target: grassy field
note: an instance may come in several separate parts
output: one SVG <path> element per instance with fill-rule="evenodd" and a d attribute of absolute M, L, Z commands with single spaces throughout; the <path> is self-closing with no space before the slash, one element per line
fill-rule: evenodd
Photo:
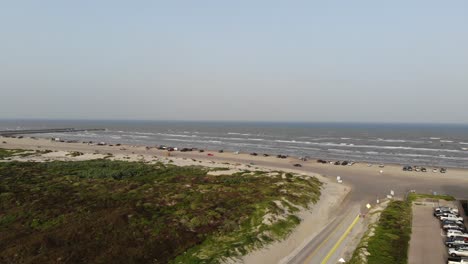
<path fill-rule="evenodd" d="M 301 207 L 306 207 L 319 199 L 321 184 L 316 178 L 298 176 L 280 172 L 273 173 L 244 171 L 229 175 L 214 176 L 209 174 L 209 169 L 200 167 L 181 167 L 159 164 L 154 165 L 119 161 L 95 160 L 93 161 L 33 163 L 25 162 L 12 162 L 0 163 L 0 263 L 218 263 L 227 258 L 235 258 L 275 240 L 284 238 L 301 220 L 295 215 Z"/>
<path fill-rule="evenodd" d="M 354 264 L 359 264 L 364 263 L 360 254 L 363 248 L 370 254 L 367 257 L 367 263 L 372 264 L 407 264 L 409 242 L 411 235 L 411 220 L 412 214 L 411 207 L 411 203 L 407 201 L 391 201 L 385 210 L 381 214 L 379 221 L 374 226 L 370 227 L 371 232 L 366 233 L 360 244 L 353 254 L 352 259 L 347 263 Z"/>

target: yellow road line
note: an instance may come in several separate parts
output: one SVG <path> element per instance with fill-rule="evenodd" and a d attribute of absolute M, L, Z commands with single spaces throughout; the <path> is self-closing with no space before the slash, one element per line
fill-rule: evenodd
<path fill-rule="evenodd" d="M 322 243 L 308 256 L 304 262 L 304 264 L 309 262 L 311 258 L 315 255 L 322 246 L 327 243 L 330 239 L 339 229 L 344 223 L 347 218 L 348 215 L 342 219 L 338 226 L 334 229 Z"/>
<path fill-rule="evenodd" d="M 321 264 L 325 264 L 327 263 L 329 259 L 340 245 L 346 237 L 350 232 L 353 227 L 355 226 L 359 219 L 359 214 L 354 220 L 352 223 L 343 234 L 334 246 L 321 263 Z"/>

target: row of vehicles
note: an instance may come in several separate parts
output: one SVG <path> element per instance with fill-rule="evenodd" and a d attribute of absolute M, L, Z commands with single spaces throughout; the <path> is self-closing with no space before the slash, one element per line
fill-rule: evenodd
<path fill-rule="evenodd" d="M 449 258 L 447 264 L 463 263 L 468 263 L 468 234 L 466 229 L 464 223 L 463 217 L 460 216 L 457 208 L 454 208 L 445 206 L 435 207 L 433 215 L 439 219 L 442 227 L 446 234 L 446 239 L 445 244 L 448 248 L 448 252 Z"/>
<path fill-rule="evenodd" d="M 422 172 L 426 172 L 428 171 L 425 167 L 413 166 L 405 166 L 401 169 L 404 171 L 409 171 Z M 436 173 L 438 172 L 442 173 L 446 173 L 447 171 L 447 169 L 445 168 L 441 168 L 439 169 L 435 168 L 431 170 L 433 171 L 431 172 Z"/>

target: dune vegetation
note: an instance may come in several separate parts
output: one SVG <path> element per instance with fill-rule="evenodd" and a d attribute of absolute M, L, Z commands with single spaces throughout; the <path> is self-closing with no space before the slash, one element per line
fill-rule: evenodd
<path fill-rule="evenodd" d="M 321 184 L 315 177 L 302 176 L 279 172 L 243 171 L 227 175 L 210 175 L 210 169 L 202 167 L 180 167 L 172 165 L 103 160 L 64 162 L 57 161 L 41 163 L 27 162 L 0 162 L 0 263 L 218 263 L 228 258 L 236 258 L 266 244 L 286 237 L 300 221 L 296 214 L 302 207 L 306 208 L 319 199 Z"/>

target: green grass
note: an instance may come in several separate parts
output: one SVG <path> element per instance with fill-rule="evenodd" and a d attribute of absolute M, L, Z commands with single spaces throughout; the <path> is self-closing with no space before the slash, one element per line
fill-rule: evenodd
<path fill-rule="evenodd" d="M 2 160 L 14 157 L 15 156 L 26 156 L 31 154 L 27 153 L 31 151 L 30 150 L 12 149 L 6 149 L 0 148 L 0 160 Z"/>
<path fill-rule="evenodd" d="M 315 177 L 289 176 L 283 179 L 281 171 L 271 177 L 265 172 L 241 172 L 230 175 L 209 176 L 210 169 L 202 167 L 181 167 L 170 165 L 104 160 L 91 161 L 34 163 L 30 162 L 14 162 L 0 163 L 0 263 L 54 263 L 59 258 L 66 263 L 219 263 L 228 258 L 235 258 L 274 241 L 285 238 L 301 220 L 295 215 L 299 207 L 307 207 L 319 199 L 321 184 Z M 269 221 L 263 219 L 268 213 Z"/>
<path fill-rule="evenodd" d="M 359 253 L 361 252 L 362 248 L 366 248 L 370 255 L 366 258 L 369 264 L 407 264 L 409 243 L 411 235 L 411 221 L 412 215 L 411 206 L 411 202 L 405 201 L 391 201 L 387 207 L 382 213 L 378 222 L 375 226 L 374 234 L 371 236 L 367 233 L 354 253 L 351 259 L 348 263 L 353 264 L 358 264 L 362 263 Z"/>
<path fill-rule="evenodd" d="M 453 196 L 445 195 L 439 195 L 423 194 L 415 193 L 411 193 L 408 195 L 408 199 L 410 202 L 414 202 L 415 200 L 428 198 L 429 199 L 443 200 L 450 201 L 455 201 L 455 199 Z"/>

